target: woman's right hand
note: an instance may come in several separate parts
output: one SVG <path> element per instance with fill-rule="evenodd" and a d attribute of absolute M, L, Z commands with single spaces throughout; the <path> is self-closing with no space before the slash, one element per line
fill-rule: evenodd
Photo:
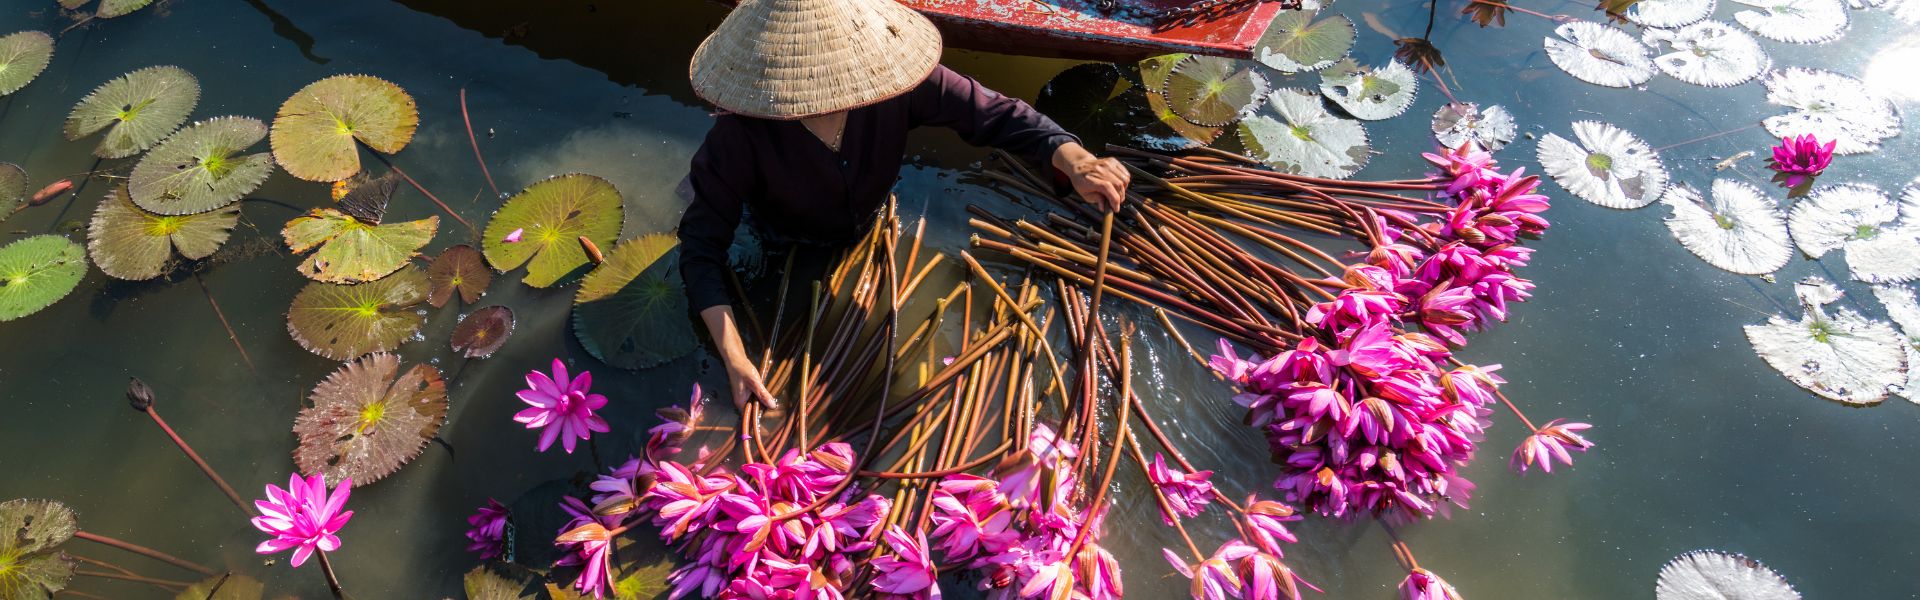
<path fill-rule="evenodd" d="M 758 402 L 763 409 L 775 408 L 776 401 L 764 386 L 759 370 L 749 362 L 743 361 L 739 365 L 730 362 L 727 368 L 733 402 L 736 409 L 744 412 L 747 405 L 752 402 Z"/>
<path fill-rule="evenodd" d="M 700 315 L 716 343 L 718 354 L 727 370 L 731 395 L 735 408 L 743 413 L 749 402 L 758 402 L 762 408 L 775 408 L 775 400 L 765 387 L 759 370 L 746 353 L 733 318 L 731 308 L 726 305 L 717 305 L 700 310 Z"/>

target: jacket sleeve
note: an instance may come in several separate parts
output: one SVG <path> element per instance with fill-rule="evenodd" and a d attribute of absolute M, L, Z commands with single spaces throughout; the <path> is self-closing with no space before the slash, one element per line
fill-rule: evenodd
<path fill-rule="evenodd" d="M 909 113 L 911 126 L 943 126 L 954 130 L 970 145 L 995 147 L 1042 165 L 1049 164 L 1054 151 L 1065 143 L 1079 141 L 1077 137 L 1065 131 L 1054 121 L 1021 100 L 1005 96 L 941 65 L 911 93 Z"/>
<path fill-rule="evenodd" d="M 690 306 L 696 313 L 710 307 L 731 304 L 728 285 L 729 251 L 747 199 L 760 192 L 759 169 L 752 162 L 747 137 L 734 116 L 719 116 L 692 160 L 688 180 L 693 191 L 693 200 L 683 215 L 678 231 L 681 244 L 679 265 Z"/>

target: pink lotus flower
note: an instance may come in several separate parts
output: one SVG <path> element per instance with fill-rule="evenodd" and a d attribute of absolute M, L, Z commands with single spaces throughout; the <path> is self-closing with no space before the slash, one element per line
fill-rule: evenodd
<path fill-rule="evenodd" d="M 1199 515 L 1210 501 L 1209 497 L 1214 490 L 1209 481 L 1212 471 L 1199 471 L 1192 473 L 1184 473 L 1168 467 L 1160 454 L 1156 453 L 1149 470 L 1149 477 L 1152 482 L 1161 492 L 1174 512 L 1181 516 L 1190 518 Z M 1174 515 L 1162 513 L 1163 521 L 1168 525 L 1174 525 Z"/>
<path fill-rule="evenodd" d="M 1555 459 L 1566 465 L 1572 465 L 1572 458 L 1568 450 L 1583 452 L 1594 445 L 1576 432 L 1590 428 L 1589 424 L 1575 422 L 1562 424 L 1560 420 L 1555 420 L 1528 436 L 1516 449 L 1509 464 L 1515 471 L 1524 473 L 1528 467 L 1537 463 L 1543 472 L 1550 472 Z"/>
<path fill-rule="evenodd" d="M 1196 565 L 1188 565 L 1173 552 L 1163 548 L 1163 555 L 1182 575 L 1192 580 L 1189 591 L 1192 600 L 1224 600 L 1229 597 L 1240 598 L 1242 583 L 1231 563 L 1256 553 L 1256 549 L 1238 540 L 1232 540 L 1223 545 L 1210 557 Z"/>
<path fill-rule="evenodd" d="M 467 521 L 471 527 L 465 534 L 470 541 L 467 550 L 479 555 L 480 560 L 484 561 L 504 555 L 505 529 L 509 513 L 508 509 L 496 500 L 489 498 L 486 505 L 480 507 L 476 513 L 468 517 Z"/>
<path fill-rule="evenodd" d="M 1238 574 L 1243 584 L 1240 597 L 1246 600 L 1301 600 L 1301 593 L 1299 586 L 1306 583 L 1277 557 L 1266 553 L 1254 553 L 1242 559 L 1238 567 Z"/>
<path fill-rule="evenodd" d="M 582 566 L 582 571 L 573 584 L 574 589 L 582 596 L 590 594 L 596 598 L 603 598 L 611 585 L 611 555 L 613 548 L 611 532 L 608 527 L 607 517 L 596 516 L 590 507 L 577 498 L 568 496 L 562 500 L 561 508 L 572 518 L 560 531 L 555 544 L 567 550 L 568 554 L 556 562 L 556 566 Z"/>
<path fill-rule="evenodd" d="M 524 228 L 518 228 L 502 237 L 502 241 L 505 243 L 519 243 L 522 239 L 524 232 Z"/>
<path fill-rule="evenodd" d="M 351 479 L 342 480 L 330 496 L 323 478 L 318 473 L 304 480 L 295 474 L 290 476 L 287 488 L 283 489 L 269 484 L 265 487 L 266 499 L 254 501 L 261 515 L 250 520 L 256 528 L 275 537 L 257 545 L 256 552 L 260 554 L 272 554 L 292 549 L 291 567 L 299 567 L 317 550 L 324 553 L 339 549 L 341 542 L 336 533 L 354 516 L 352 511 L 342 511 L 351 490 Z"/>
<path fill-rule="evenodd" d="M 1448 583 L 1437 575 L 1429 571 L 1415 567 L 1398 587 L 1404 600 L 1464 600 L 1463 596 Z"/>
<path fill-rule="evenodd" d="M 1796 137 L 1788 137 L 1772 148 L 1769 166 L 1780 175 L 1776 179 L 1784 188 L 1796 188 L 1818 176 L 1830 165 L 1837 141 L 1830 141 L 1823 145 L 1811 133 Z"/>
<path fill-rule="evenodd" d="M 877 558 L 871 563 L 876 573 L 871 585 L 888 600 L 924 600 L 942 597 L 936 581 L 936 569 L 927 550 L 928 545 L 924 531 L 917 534 L 917 538 L 909 538 L 897 525 L 885 531 L 884 537 L 894 554 Z"/>
<path fill-rule="evenodd" d="M 1295 543 L 1299 540 L 1290 531 L 1284 523 L 1302 520 L 1302 517 L 1293 508 L 1279 502 L 1257 499 L 1249 495 L 1246 504 L 1246 517 L 1252 531 L 1254 544 L 1264 552 L 1279 557 L 1283 555 L 1281 543 Z"/>
<path fill-rule="evenodd" d="M 584 371 L 576 378 L 570 378 L 567 368 L 558 358 L 552 364 L 552 376 L 536 371 L 529 372 L 526 379 L 529 389 L 518 392 L 517 396 L 532 407 L 516 413 L 513 420 L 526 424 L 528 429 L 544 428 L 537 446 L 538 451 L 545 451 L 551 447 L 556 439 L 560 440 L 565 451 L 570 454 L 574 451 L 577 441 L 588 439 L 593 432 L 609 432 L 608 424 L 592 412 L 606 405 L 608 399 L 602 395 L 589 393 L 592 379 L 590 373 Z"/>

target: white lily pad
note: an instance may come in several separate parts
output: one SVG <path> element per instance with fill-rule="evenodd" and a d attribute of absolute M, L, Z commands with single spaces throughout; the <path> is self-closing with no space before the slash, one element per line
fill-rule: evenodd
<path fill-rule="evenodd" d="M 1638 0 L 1626 13 L 1628 19 L 1643 26 L 1650 27 L 1669 28 L 1685 26 L 1705 19 L 1712 15 L 1717 4 L 1717 0 Z"/>
<path fill-rule="evenodd" d="M 1494 151 L 1501 149 L 1514 140 L 1517 134 L 1517 124 L 1510 112 L 1501 105 L 1491 105 L 1482 110 L 1477 103 L 1450 103 L 1441 107 L 1435 114 L 1432 121 L 1432 129 L 1438 142 L 1447 148 L 1456 149 L 1470 141 L 1483 150 Z"/>
<path fill-rule="evenodd" d="M 1920 0 L 1887 0 L 1879 3 L 1876 7 L 1909 25 L 1920 25 Z"/>
<path fill-rule="evenodd" d="M 1709 87 L 1727 87 L 1751 81 L 1769 69 L 1772 61 L 1753 38 L 1724 23 L 1708 20 L 1673 30 L 1649 29 L 1643 35 L 1644 42 L 1657 50 L 1665 46 L 1673 51 L 1654 57 L 1654 65 L 1669 76 L 1687 83 Z"/>
<path fill-rule="evenodd" d="M 1856 78 L 1828 71 L 1795 67 L 1775 71 L 1761 80 L 1768 90 L 1767 99 L 1770 103 L 1795 109 L 1792 113 L 1764 118 L 1763 123 L 1768 132 L 1782 139 L 1810 134 L 1820 139 L 1836 142 L 1834 152 L 1845 155 L 1858 154 L 1877 150 L 1881 141 L 1900 133 L 1901 119 L 1892 102 Z"/>
<path fill-rule="evenodd" d="M 1851 405 L 1868 405 L 1880 403 L 1889 393 L 1902 389 L 1907 379 L 1906 339 L 1889 324 L 1869 319 L 1850 309 L 1842 308 L 1829 316 L 1822 306 L 1838 300 L 1843 294 L 1837 287 L 1816 276 L 1795 285 L 1804 313 L 1797 321 L 1776 314 L 1766 324 L 1745 326 L 1745 331 L 1757 354 L 1771 366 L 1796 384 L 1822 397 Z"/>
<path fill-rule="evenodd" d="M 1279 171 L 1315 177 L 1346 178 L 1365 166 L 1370 152 L 1365 128 L 1357 121 L 1337 117 L 1326 110 L 1318 94 L 1294 88 L 1281 88 L 1270 93 L 1265 107 L 1239 123 L 1236 129 L 1248 155 Z"/>
<path fill-rule="evenodd" d="M 1738 4 L 1753 8 L 1735 13 L 1735 20 L 1758 35 L 1778 41 L 1805 44 L 1825 43 L 1838 39 L 1848 27 L 1849 17 L 1846 7 L 1840 0 L 1732 0 Z"/>
<path fill-rule="evenodd" d="M 1795 204 L 1789 216 L 1791 234 L 1801 250 L 1813 258 L 1819 258 L 1832 250 L 1843 249 L 1853 278 L 1870 283 L 1884 283 L 1909 281 L 1920 277 L 1920 194 L 1909 194 L 1904 201 L 1897 203 L 1874 185 L 1850 183 L 1817 187 L 1808 199 Z"/>
<path fill-rule="evenodd" d="M 1716 179 L 1713 183 L 1710 197 L 1703 198 L 1693 187 L 1681 185 L 1669 188 L 1662 199 L 1674 212 L 1665 220 L 1668 227 L 1683 246 L 1713 266 L 1733 273 L 1753 275 L 1771 273 L 1786 265 L 1791 258 L 1793 249 L 1785 219 L 1774 202 L 1755 186 L 1736 180 Z"/>
<path fill-rule="evenodd" d="M 1920 303 L 1911 287 L 1905 285 L 1883 286 L 1874 287 L 1874 294 L 1886 309 L 1888 315 L 1906 339 L 1905 352 L 1909 368 L 1905 386 L 1895 393 L 1910 400 L 1920 404 L 1920 369 L 1913 369 L 1920 364 L 1920 333 Z"/>
<path fill-rule="evenodd" d="M 1656 600 L 1798 600 L 1802 598 L 1782 576 L 1756 561 L 1741 555 L 1708 550 L 1687 553 L 1675 558 L 1662 568 L 1656 587 Z"/>
<path fill-rule="evenodd" d="M 1414 72 L 1399 61 L 1390 60 L 1381 67 L 1363 67 L 1351 59 L 1344 59 L 1322 72 L 1320 89 L 1323 94 L 1356 118 L 1364 120 L 1383 120 L 1403 114 L 1413 103 L 1418 89 L 1418 81 Z"/>
<path fill-rule="evenodd" d="M 1648 55 L 1648 48 L 1629 34 L 1609 26 L 1593 22 L 1575 21 L 1559 25 L 1554 32 L 1562 39 L 1544 38 L 1544 45 L 1549 58 L 1564 71 L 1576 78 L 1586 82 L 1609 87 L 1630 87 L 1646 83 L 1654 74 L 1654 66 Z"/>
<path fill-rule="evenodd" d="M 1538 143 L 1538 159 L 1544 169 L 1559 185 L 1580 198 L 1607 208 L 1632 209 L 1643 207 L 1660 198 L 1668 180 L 1667 170 L 1661 165 L 1658 153 L 1636 136 L 1610 124 L 1593 121 L 1575 121 L 1571 125 L 1579 144 L 1550 133 Z"/>
<path fill-rule="evenodd" d="M 1356 40 L 1355 25 L 1345 16 L 1336 14 L 1315 21 L 1315 10 L 1281 10 L 1271 22 L 1256 45 L 1254 57 L 1263 64 L 1281 72 L 1291 73 L 1324 69 L 1347 55 Z"/>

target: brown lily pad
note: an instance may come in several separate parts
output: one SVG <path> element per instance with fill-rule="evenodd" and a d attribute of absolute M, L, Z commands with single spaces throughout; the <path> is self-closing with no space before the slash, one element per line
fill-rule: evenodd
<path fill-rule="evenodd" d="M 384 479 L 420 455 L 445 421 L 450 402 L 439 370 L 427 365 L 417 365 L 402 374 L 398 355 L 377 352 L 341 367 L 316 387 L 310 397 L 311 405 L 300 412 L 292 429 L 300 441 L 292 456 L 302 475 L 322 474 L 330 487 L 349 477 L 359 486 Z"/>
<path fill-rule="evenodd" d="M 462 244 L 449 247 L 441 252 L 433 261 L 429 269 L 430 290 L 428 300 L 435 307 L 445 306 L 457 290 L 463 304 L 476 303 L 485 293 L 495 272 L 485 264 L 483 254 L 469 245 Z"/>
<path fill-rule="evenodd" d="M 497 352 L 512 334 L 515 322 L 513 312 L 505 306 L 490 306 L 478 309 L 464 317 L 451 333 L 451 348 L 469 358 L 486 358 Z"/>

